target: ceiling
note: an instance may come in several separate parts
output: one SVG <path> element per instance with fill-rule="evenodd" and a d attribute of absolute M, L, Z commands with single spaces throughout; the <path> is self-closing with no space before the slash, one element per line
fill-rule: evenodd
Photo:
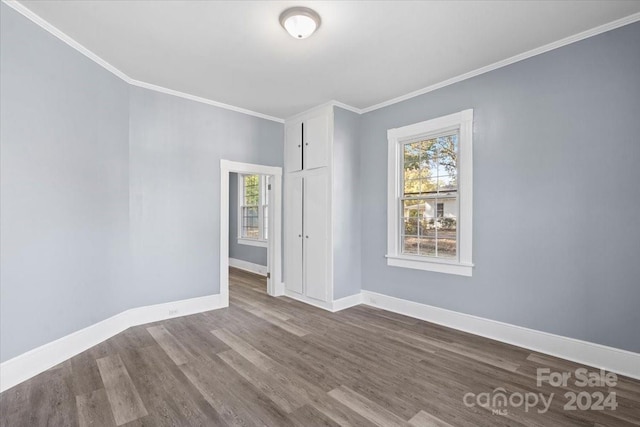
<path fill-rule="evenodd" d="M 277 117 L 284 118 L 330 100 L 336 100 L 362 109 L 431 85 L 640 11 L 640 1 L 431 1 L 427 2 L 376 1 L 20 1 L 30 10 L 133 79 Z M 299 5 L 313 7 L 322 17 L 322 24 L 317 33 L 305 40 L 295 40 L 279 25 L 278 16 L 285 8 Z"/>

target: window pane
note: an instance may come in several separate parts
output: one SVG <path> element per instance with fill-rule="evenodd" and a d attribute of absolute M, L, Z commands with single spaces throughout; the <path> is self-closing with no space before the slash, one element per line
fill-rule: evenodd
<path fill-rule="evenodd" d="M 455 258 L 457 255 L 457 218 L 449 215 L 448 217 L 438 218 L 437 223 L 437 249 L 439 257 Z"/>
<path fill-rule="evenodd" d="M 425 256 L 436 256 L 436 239 L 432 238 L 420 238 L 419 245 L 419 254 Z"/>
<path fill-rule="evenodd" d="M 404 144 L 403 149 L 403 189 L 404 195 L 410 197 L 442 191 L 450 192 L 457 190 L 457 161 L 458 139 L 457 132 L 452 134 L 425 140 Z"/>
<path fill-rule="evenodd" d="M 418 218 L 414 217 L 412 218 L 404 218 L 403 221 L 403 235 L 408 236 L 417 236 L 418 234 Z"/>
<path fill-rule="evenodd" d="M 445 136 L 436 138 L 435 146 L 435 150 L 437 153 L 438 175 L 453 175 L 457 174 L 457 163 L 458 141 L 458 135 L 455 134 Z"/>
<path fill-rule="evenodd" d="M 243 179 L 244 191 L 244 204 L 247 205 L 254 205 L 254 206 L 259 204 L 260 188 L 260 184 L 259 175 L 244 175 Z"/>
<path fill-rule="evenodd" d="M 409 199 L 402 201 L 402 206 L 403 218 L 416 218 L 422 216 L 425 208 L 424 204 L 424 200 L 420 199 Z"/>
<path fill-rule="evenodd" d="M 242 206 L 242 222 L 241 226 L 242 232 L 242 237 L 251 238 L 255 239 L 259 238 L 259 225 L 258 206 Z"/>
<path fill-rule="evenodd" d="M 419 230 L 420 236 L 427 237 L 431 237 L 436 238 L 436 226 L 434 218 L 421 218 L 419 225 Z"/>
<path fill-rule="evenodd" d="M 446 175 L 444 176 L 438 176 L 437 180 L 438 190 L 440 192 L 453 192 L 457 191 L 457 175 Z"/>
<path fill-rule="evenodd" d="M 418 246 L 419 238 L 415 237 L 402 237 L 402 251 L 404 254 L 417 255 L 419 254 L 418 250 Z"/>

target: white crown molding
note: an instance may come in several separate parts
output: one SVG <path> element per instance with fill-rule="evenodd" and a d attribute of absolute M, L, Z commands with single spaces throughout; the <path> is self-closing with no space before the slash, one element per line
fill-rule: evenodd
<path fill-rule="evenodd" d="M 249 262 L 241 259 L 229 258 L 229 266 L 266 277 L 267 273 L 267 266 Z"/>
<path fill-rule="evenodd" d="M 359 114 L 363 114 L 363 110 L 347 104 L 334 100 L 333 100 L 329 102 L 331 105 Z"/>
<path fill-rule="evenodd" d="M 19 2 L 15 0 L 2 0 L 2 2 L 40 27 L 68 45 L 126 82 L 130 83 L 131 79 L 124 73 L 100 57 L 48 22 Z"/>
<path fill-rule="evenodd" d="M 366 113 L 392 105 L 436 90 L 471 78 L 515 63 L 579 41 L 635 22 L 640 20 L 640 13 L 636 13 L 631 15 L 559 40 L 514 56 L 443 81 L 392 99 L 361 109 L 361 114 Z"/>
<path fill-rule="evenodd" d="M 475 316 L 368 291 L 362 291 L 362 302 L 367 305 L 474 334 L 571 361 L 620 374 L 640 380 L 640 354 L 624 350 L 531 329 Z"/>
<path fill-rule="evenodd" d="M 506 66 L 558 48 L 635 22 L 640 20 L 640 12 L 628 16 L 545 45 L 494 63 L 443 81 L 392 99 L 363 108 L 359 108 L 334 100 L 325 103 L 287 118 L 286 120 L 290 120 L 322 107 L 329 106 L 336 106 L 359 114 L 363 114 L 419 96 L 427 93 L 468 79 Z M 124 73 L 33 12 L 16 0 L 0 0 L 39 26 L 128 83 L 132 85 L 198 102 L 284 124 L 284 119 L 208 99 L 152 84 L 132 79 Z"/>
<path fill-rule="evenodd" d="M 244 114 L 272 121 L 280 123 L 284 123 L 283 119 L 261 113 L 227 104 L 200 97 L 171 89 L 136 80 L 130 79 L 128 83 L 135 86 L 162 93 L 182 98 L 201 103 L 225 109 Z"/>
<path fill-rule="evenodd" d="M 331 100 L 315 106 L 293 115 L 286 118 L 285 122 L 298 119 L 312 113 L 317 112 L 323 109 L 332 107 L 336 106 L 353 112 L 358 114 L 362 114 L 361 110 L 335 100 Z"/>
<path fill-rule="evenodd" d="M 283 119 L 235 106 L 208 99 L 152 84 L 135 80 L 91 51 L 71 37 L 39 16 L 16 0 L 0 0 L 5 4 L 57 38 L 118 77 L 127 83 L 131 85 L 166 94 L 217 107 L 264 119 L 280 123 L 284 123 Z"/>
<path fill-rule="evenodd" d="M 220 294 L 207 296 L 130 309 L 102 321 L 31 350 L 4 362 L 0 364 L 0 393 L 40 373 L 45 371 L 82 352 L 114 336 L 130 327 L 157 321 L 193 314 L 225 307 Z"/>

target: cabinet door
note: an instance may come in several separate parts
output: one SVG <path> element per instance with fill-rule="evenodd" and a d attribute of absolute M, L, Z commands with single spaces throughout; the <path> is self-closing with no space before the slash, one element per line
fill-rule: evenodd
<path fill-rule="evenodd" d="M 329 281 L 328 268 L 329 257 L 328 248 L 329 231 L 328 226 L 329 207 L 328 178 L 326 173 L 306 177 L 304 183 L 304 261 L 305 295 L 309 297 L 327 302 Z"/>
<path fill-rule="evenodd" d="M 290 172 L 298 171 L 302 170 L 302 155 L 303 150 L 302 141 L 302 122 L 296 122 L 290 123 L 286 125 L 285 144 L 285 154 L 284 158 L 285 164 L 285 171 Z"/>
<path fill-rule="evenodd" d="M 290 175 L 285 177 L 285 213 L 284 217 L 285 225 L 285 285 L 288 290 L 301 294 L 303 293 L 303 184 L 303 179 L 299 177 Z"/>
<path fill-rule="evenodd" d="M 311 169 L 328 166 L 329 142 L 329 122 L 330 118 L 328 114 L 324 114 L 304 121 L 304 136 L 303 140 L 304 144 L 304 169 Z"/>

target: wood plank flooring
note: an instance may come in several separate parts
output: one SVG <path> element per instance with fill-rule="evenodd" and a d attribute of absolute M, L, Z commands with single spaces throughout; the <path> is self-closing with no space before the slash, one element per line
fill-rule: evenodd
<path fill-rule="evenodd" d="M 268 297 L 264 278 L 238 270 L 230 269 L 230 308 L 134 327 L 0 395 L 0 426 L 7 426 L 415 426 L 615 426 L 640 425 L 640 381 L 619 377 L 616 387 L 579 388 L 572 380 L 565 386 L 536 385 L 537 368 L 548 368 L 556 372 L 573 372 L 581 365 L 367 306 L 358 306 L 334 314 L 285 298 Z M 510 405 L 498 407 L 465 406 L 465 394 L 493 396 L 500 391 L 507 396 L 534 394 L 552 398 L 548 412 L 539 413 L 544 407 L 541 402 L 527 410 L 516 398 Z M 565 410 L 567 392 L 586 392 L 590 394 L 615 392 L 618 405 L 615 410 Z"/>

